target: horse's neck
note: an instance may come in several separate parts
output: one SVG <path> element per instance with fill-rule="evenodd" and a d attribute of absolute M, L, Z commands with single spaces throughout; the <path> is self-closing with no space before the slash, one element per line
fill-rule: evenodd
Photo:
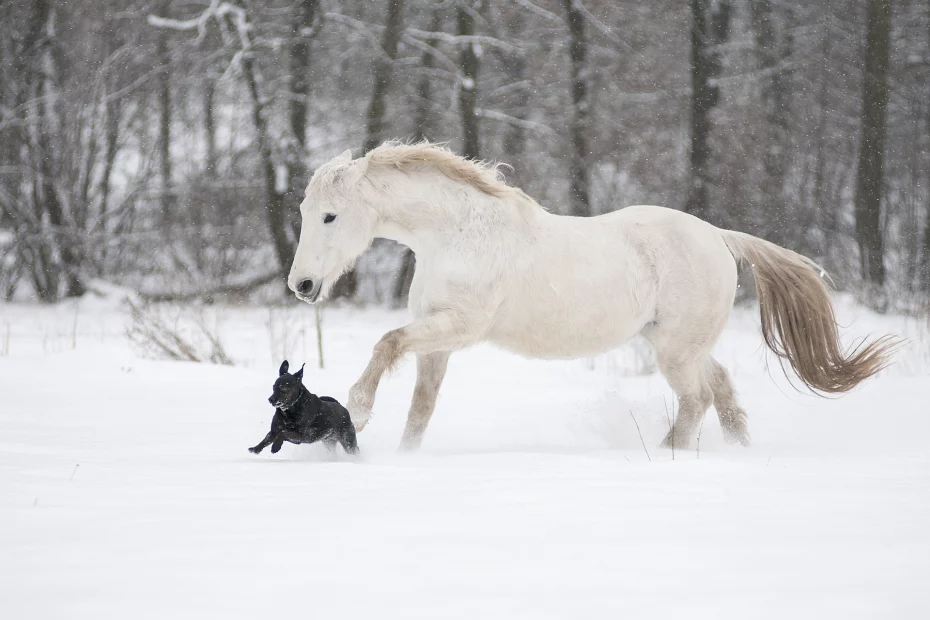
<path fill-rule="evenodd" d="M 462 195 L 461 192 L 448 191 L 445 185 L 453 183 L 444 177 L 438 178 L 431 174 L 419 174 L 409 177 L 388 171 L 387 184 L 391 189 L 375 199 L 380 215 L 380 223 L 376 230 L 376 236 L 396 241 L 409 247 L 418 255 L 429 253 L 443 244 L 446 237 L 467 208 L 464 200 L 449 201 L 443 197 Z"/>
<path fill-rule="evenodd" d="M 465 186 L 440 174 L 405 175 L 391 174 L 390 182 L 398 184 L 382 199 L 377 201 L 381 216 L 381 222 L 376 231 L 376 236 L 396 241 L 409 247 L 420 257 L 436 252 L 443 252 L 445 248 L 462 243 L 463 222 L 471 220 L 486 220 L 481 217 L 475 217 L 477 210 L 492 209 L 502 216 L 511 218 L 515 226 L 525 224 L 517 212 L 520 206 L 513 204 L 489 204 L 507 199 L 491 197 L 474 188 Z"/>

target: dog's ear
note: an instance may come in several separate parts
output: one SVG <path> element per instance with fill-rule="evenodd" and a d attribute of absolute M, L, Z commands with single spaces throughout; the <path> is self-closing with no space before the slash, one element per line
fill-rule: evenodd
<path fill-rule="evenodd" d="M 289 368 L 289 364 L 287 360 L 284 360 L 280 367 L 279 372 L 279 376 L 286 374 Z"/>
<path fill-rule="evenodd" d="M 299 379 L 302 379 L 303 375 L 304 369 L 305 364 L 301 366 L 300 370 L 293 374 L 293 376 Z"/>

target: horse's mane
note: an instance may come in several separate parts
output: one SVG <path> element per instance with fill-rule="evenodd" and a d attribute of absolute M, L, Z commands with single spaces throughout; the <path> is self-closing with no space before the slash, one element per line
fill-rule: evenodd
<path fill-rule="evenodd" d="M 397 141 L 388 141 L 377 147 L 365 155 L 370 165 L 382 165 L 400 168 L 417 165 L 430 165 L 449 178 L 466 183 L 491 196 L 502 197 L 515 195 L 526 196 L 521 190 L 506 183 L 500 170 L 506 164 L 467 159 L 456 154 L 444 145 L 427 142 L 408 144 Z"/>

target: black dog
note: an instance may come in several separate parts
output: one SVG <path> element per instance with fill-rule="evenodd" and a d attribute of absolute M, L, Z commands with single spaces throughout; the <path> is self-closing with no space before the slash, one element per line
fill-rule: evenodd
<path fill-rule="evenodd" d="M 313 394 L 302 384 L 303 368 L 293 374 L 286 374 L 290 364 L 285 360 L 280 367 L 278 379 L 274 383 L 273 393 L 268 401 L 276 407 L 270 431 L 258 445 L 248 448 L 250 452 L 257 454 L 270 444 L 272 453 L 277 453 L 285 440 L 295 444 L 322 441 L 330 450 L 334 450 L 337 441 L 348 454 L 354 455 L 358 453 L 356 433 L 348 411 L 333 398 L 325 396 L 319 397 Z"/>

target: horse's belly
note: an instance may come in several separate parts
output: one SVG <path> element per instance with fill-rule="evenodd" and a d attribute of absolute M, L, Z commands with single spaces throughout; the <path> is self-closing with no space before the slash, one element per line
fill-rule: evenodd
<path fill-rule="evenodd" d="M 573 315 L 559 315 L 558 310 L 547 315 L 539 314 L 526 316 L 519 320 L 507 320 L 500 323 L 489 335 L 488 340 L 499 347 L 527 357 L 546 359 L 570 359 L 595 355 L 618 347 L 640 332 L 651 317 L 644 313 L 640 316 L 619 316 L 615 311 L 602 316 L 591 312 L 577 312 Z"/>

